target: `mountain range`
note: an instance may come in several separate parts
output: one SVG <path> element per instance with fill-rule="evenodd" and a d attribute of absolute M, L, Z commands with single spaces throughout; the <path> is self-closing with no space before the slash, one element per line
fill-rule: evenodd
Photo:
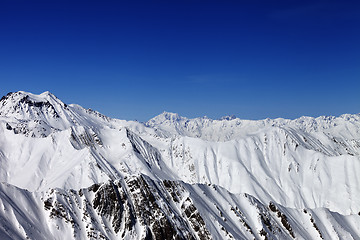
<path fill-rule="evenodd" d="M 360 239 L 360 114 L 345 114 L 340 116 L 302 117 L 293 120 L 283 119 L 245 120 L 230 116 L 215 120 L 205 117 L 190 119 L 166 111 L 144 123 L 115 119 L 75 104 L 66 104 L 49 92 L 38 95 L 20 91 L 1 97 L 0 105 L 0 239 Z"/>

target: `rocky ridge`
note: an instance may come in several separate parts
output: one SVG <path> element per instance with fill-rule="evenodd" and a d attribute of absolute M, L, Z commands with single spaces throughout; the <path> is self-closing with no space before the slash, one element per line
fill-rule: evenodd
<path fill-rule="evenodd" d="M 295 120 L 279 119 L 268 119 L 256 121 L 238 119 L 233 116 L 217 120 L 206 118 L 188 119 L 172 113 L 164 113 L 144 123 L 112 119 L 92 110 L 87 110 L 75 104 L 65 104 L 49 92 L 38 95 L 24 92 L 8 93 L 0 101 L 0 195 L 0 239 L 127 239 L 358 239 L 360 235 L 360 180 L 358 172 L 360 168 L 360 115 L 343 115 L 339 117 L 303 117 Z"/>

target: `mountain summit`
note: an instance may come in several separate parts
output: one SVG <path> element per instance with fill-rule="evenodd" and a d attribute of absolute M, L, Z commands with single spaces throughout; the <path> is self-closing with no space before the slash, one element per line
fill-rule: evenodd
<path fill-rule="evenodd" d="M 360 239 L 360 177 L 360 115 L 345 114 L 338 117 L 303 117 L 292 120 L 285 119 L 243 120 L 233 116 L 215 120 L 206 117 L 190 119 L 171 113 L 165 112 L 143 123 L 113 119 L 75 104 L 66 104 L 48 92 L 37 95 L 21 91 L 7 94 L 0 101 L 0 239 Z"/>
<path fill-rule="evenodd" d="M 10 92 L 5 96 L 1 98 L 0 103 L 1 109 L 0 116 L 12 117 L 20 119 L 44 118 L 48 117 L 55 118 L 60 118 L 59 113 L 63 112 L 63 111 L 67 106 L 52 94 L 49 92 L 45 92 L 39 95 L 35 95 L 27 92 L 20 91 L 14 93 Z"/>
<path fill-rule="evenodd" d="M 64 103 L 48 91 L 38 95 L 22 91 L 13 93 L 11 92 L 0 99 L 0 118 L 6 118 L 8 122 L 8 127 L 27 132 L 27 135 L 34 136 L 41 136 L 45 137 L 54 131 L 65 130 L 75 126 L 95 126 L 98 124 L 103 125 L 111 119 L 91 109 L 85 109 L 78 105 L 73 104 L 69 105 Z"/>

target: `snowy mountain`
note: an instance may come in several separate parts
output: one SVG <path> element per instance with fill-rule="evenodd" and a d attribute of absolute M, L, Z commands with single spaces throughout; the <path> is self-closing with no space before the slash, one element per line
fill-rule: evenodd
<path fill-rule="evenodd" d="M 293 120 L 284 119 L 244 120 L 230 116 L 215 121 L 206 117 L 191 119 L 165 112 L 144 123 L 109 118 L 95 111 L 73 104 L 65 104 L 49 92 L 38 95 L 20 91 L 6 95 L 0 101 L 0 239 L 360 239 L 360 115 L 342 115 L 338 117 L 303 117 Z"/>

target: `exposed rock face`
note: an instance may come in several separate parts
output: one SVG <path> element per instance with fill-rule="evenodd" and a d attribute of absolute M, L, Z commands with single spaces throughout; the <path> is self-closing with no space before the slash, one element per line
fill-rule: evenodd
<path fill-rule="evenodd" d="M 20 220 L 25 213 L 37 216 L 39 222 L 31 220 L 25 220 L 29 224 L 22 225 L 22 231 L 12 227 L 4 225 L 2 236 L 8 232 L 10 237 L 17 235 L 21 238 L 47 239 L 62 235 L 77 239 L 210 239 L 221 237 L 225 239 L 307 239 L 311 236 L 315 239 L 332 239 L 331 232 L 321 230 L 314 219 L 313 215 L 318 217 L 325 214 L 330 222 L 336 225 L 345 226 L 351 216 L 340 216 L 325 209 L 307 210 L 300 211 L 288 208 L 272 203 L 265 205 L 249 194 L 235 195 L 217 187 L 204 185 L 200 186 L 194 186 L 174 181 L 157 182 L 145 176 L 130 176 L 120 181 L 95 184 L 88 188 L 77 191 L 56 189 L 40 194 L 32 194 L 26 191 L 2 184 L 0 185 L 1 203 L 4 209 L 17 209 L 16 218 Z M 10 204 L 5 196 L 18 196 Z M 356 234 L 350 232 L 347 236 L 356 240 Z M 12 217 L 4 216 L 3 221 Z M 302 231 L 303 227 L 307 229 L 306 234 Z"/>
<path fill-rule="evenodd" d="M 77 192 L 72 190 L 68 191 L 52 190 L 43 202 L 45 213 L 53 220 L 59 220 L 64 225 L 74 230 L 72 235 L 76 238 L 83 236 L 108 239 L 117 236 L 123 238 L 132 234 L 134 238 L 155 239 L 211 239 L 211 235 L 207 229 L 204 221 L 190 198 L 183 199 L 185 190 L 182 186 L 175 182 L 166 181 L 167 188 L 163 182 L 156 182 L 144 176 L 137 177 L 127 177 L 124 182 L 110 182 L 102 184 L 96 184 L 86 189 L 82 189 Z M 170 196 L 175 190 L 178 194 L 175 202 Z M 183 202 L 180 206 L 179 199 Z M 138 232 L 139 227 L 142 231 Z"/>

